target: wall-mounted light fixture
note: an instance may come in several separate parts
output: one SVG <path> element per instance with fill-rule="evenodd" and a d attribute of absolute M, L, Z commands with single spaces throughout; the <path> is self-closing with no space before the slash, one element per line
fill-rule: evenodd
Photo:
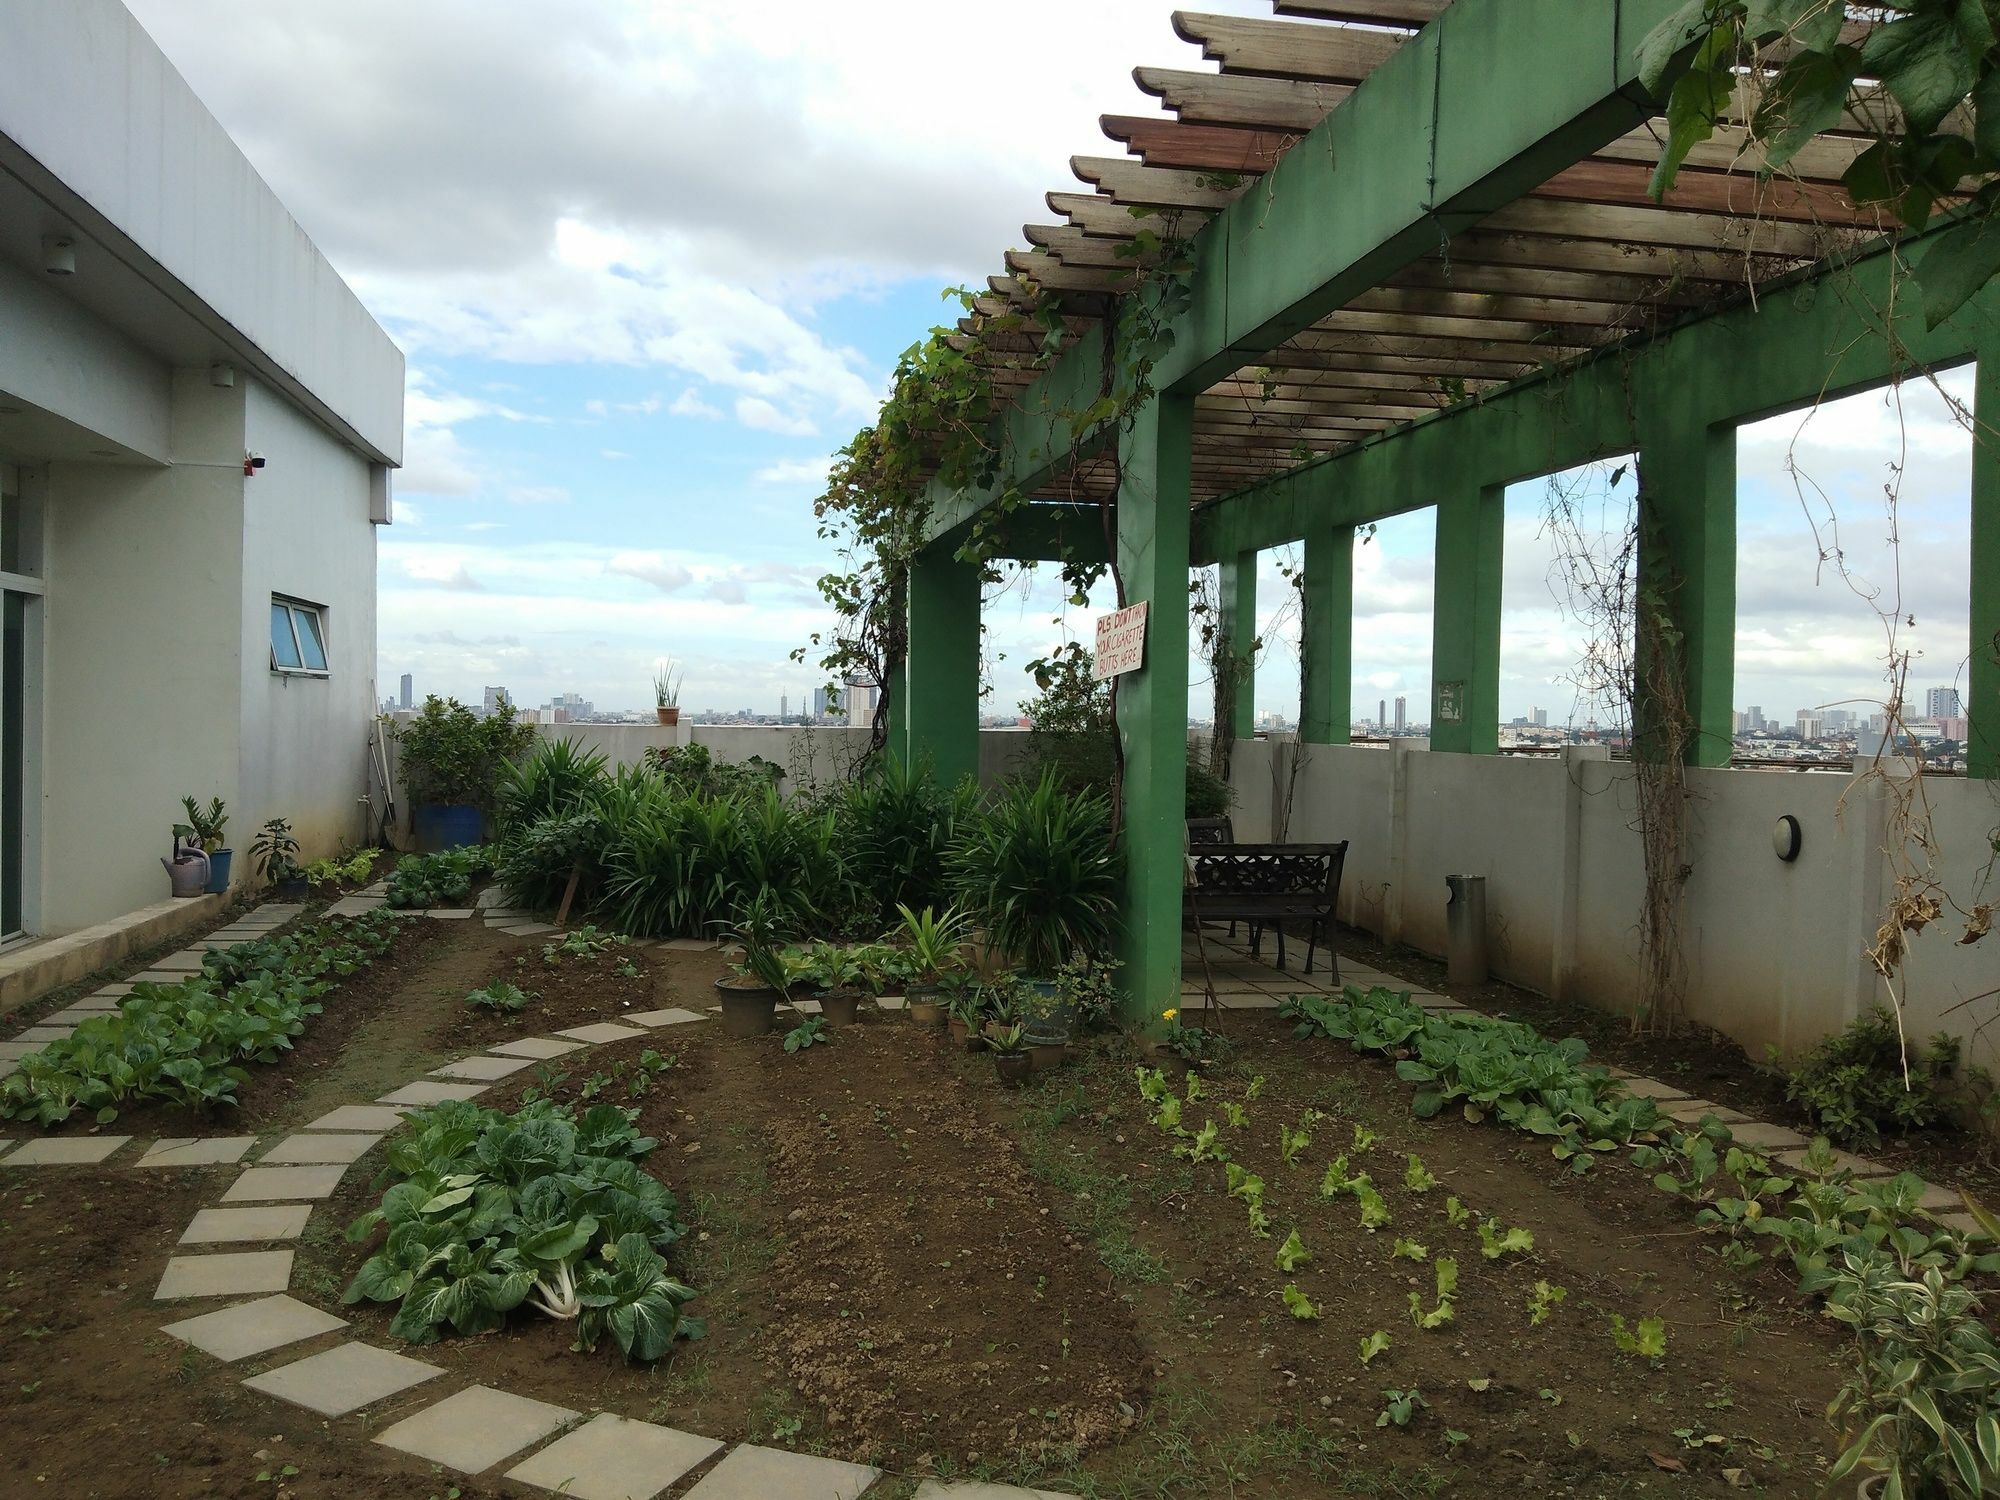
<path fill-rule="evenodd" d="M 1792 815 L 1781 815 L 1773 827 L 1772 839 L 1774 851 L 1780 860 L 1788 863 L 1798 859 L 1802 845 L 1802 830 L 1798 819 Z"/>
<path fill-rule="evenodd" d="M 50 235 L 42 239 L 43 264 L 46 274 L 61 276 L 73 275 L 76 271 L 76 250 L 74 240 L 66 236 Z"/>

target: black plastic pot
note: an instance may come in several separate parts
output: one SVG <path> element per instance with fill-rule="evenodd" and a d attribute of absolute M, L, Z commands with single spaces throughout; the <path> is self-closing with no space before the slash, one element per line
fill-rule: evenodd
<path fill-rule="evenodd" d="M 778 991 L 759 984 L 744 984 L 725 979 L 714 982 L 721 1002 L 724 1034 L 733 1039 L 748 1039 L 768 1034 L 774 1029 L 776 1008 L 782 996 Z"/>
<path fill-rule="evenodd" d="M 1002 1084 L 1011 1087 L 1019 1087 L 1027 1081 L 1033 1069 L 1033 1060 L 1027 1052 L 996 1053 L 994 1058 L 996 1074 Z"/>
<path fill-rule="evenodd" d="M 857 1021 L 860 995 L 850 992 L 831 992 L 820 996 L 821 1012 L 829 1026 L 852 1026 Z"/>

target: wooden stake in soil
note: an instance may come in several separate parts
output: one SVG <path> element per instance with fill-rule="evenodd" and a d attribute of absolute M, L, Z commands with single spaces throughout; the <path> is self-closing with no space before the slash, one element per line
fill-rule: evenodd
<path fill-rule="evenodd" d="M 579 884 L 581 873 L 580 861 L 573 869 L 554 917 L 554 925 L 560 928 L 566 925 L 566 919 Z"/>

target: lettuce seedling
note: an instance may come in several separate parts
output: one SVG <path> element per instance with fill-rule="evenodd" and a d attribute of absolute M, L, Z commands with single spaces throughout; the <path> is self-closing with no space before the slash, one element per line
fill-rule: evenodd
<path fill-rule="evenodd" d="M 1405 1188 L 1414 1193 L 1425 1193 L 1438 1185 L 1437 1180 L 1425 1167 L 1417 1155 L 1409 1154 L 1405 1177 Z"/>
<path fill-rule="evenodd" d="M 1610 1317 L 1614 1344 L 1622 1353 L 1654 1360 L 1662 1359 L 1666 1353 L 1667 1335 L 1664 1320 L 1656 1315 L 1641 1318 L 1634 1329 L 1629 1329 L 1623 1316 L 1613 1313 Z"/>
<path fill-rule="evenodd" d="M 1288 1274 L 1312 1260 L 1312 1256 L 1294 1227 L 1276 1253 L 1276 1266 Z"/>
<path fill-rule="evenodd" d="M 1552 1314 L 1554 1307 L 1565 1299 L 1567 1289 L 1544 1280 L 1537 1280 L 1532 1288 L 1528 1304 L 1531 1326 L 1537 1326 L 1546 1321 Z"/>
<path fill-rule="evenodd" d="M 1393 1256 L 1416 1262 L 1428 1261 L 1429 1252 L 1426 1246 L 1411 1239 L 1398 1237 L 1395 1241 L 1392 1251 Z"/>
<path fill-rule="evenodd" d="M 1360 1361 L 1365 1368 L 1376 1357 L 1391 1347 L 1391 1340 L 1385 1331 L 1377 1330 L 1360 1341 Z"/>
<path fill-rule="evenodd" d="M 1483 1256 L 1488 1259 L 1497 1259 L 1509 1253 L 1525 1252 L 1533 1248 L 1534 1238 L 1531 1231 L 1517 1227 L 1508 1229 L 1502 1234 L 1497 1220 L 1489 1218 L 1478 1223 L 1477 1232 L 1481 1243 Z"/>
<path fill-rule="evenodd" d="M 1310 1144 L 1311 1137 L 1305 1129 L 1292 1129 L 1281 1125 L 1279 1131 L 1279 1147 L 1282 1158 L 1287 1166 L 1296 1166 L 1299 1154 Z"/>
<path fill-rule="evenodd" d="M 1294 1317 L 1301 1320 L 1312 1320 L 1320 1318 L 1320 1312 L 1314 1305 L 1294 1284 L 1288 1283 L 1283 1289 L 1281 1294 L 1283 1301 Z"/>

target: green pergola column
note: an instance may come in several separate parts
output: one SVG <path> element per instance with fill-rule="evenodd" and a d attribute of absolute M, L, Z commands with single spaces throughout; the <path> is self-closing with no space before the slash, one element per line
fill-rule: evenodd
<path fill-rule="evenodd" d="M 1188 589 L 1193 405 L 1188 397 L 1162 395 L 1146 403 L 1120 438 L 1121 478 L 1117 503 L 1117 557 L 1128 604 L 1149 604 L 1142 667 L 1117 679 L 1117 711 L 1123 754 L 1125 893 L 1122 915 L 1125 989 L 1131 1017 L 1143 1024 L 1179 1005 L 1188 698 Z"/>
<path fill-rule="evenodd" d="M 1304 586 L 1302 594 L 1302 741 L 1316 744 L 1345 744 L 1350 741 L 1351 709 L 1354 526 L 1317 526 L 1304 537 Z"/>
<path fill-rule="evenodd" d="M 891 742 L 912 766 L 928 761 L 941 781 L 949 785 L 978 772 L 978 710 L 980 627 L 980 586 L 977 566 L 955 559 L 946 547 L 934 546 L 919 554 L 910 571 L 908 602 L 909 641 L 902 679 L 905 691 L 900 711 L 892 699 L 896 728 Z"/>
<path fill-rule="evenodd" d="M 1227 649 L 1218 661 L 1230 663 L 1238 676 L 1229 733 L 1235 740 L 1253 739 L 1255 731 L 1254 677 L 1253 673 L 1254 651 L 1258 634 L 1257 551 L 1243 550 L 1222 559 L 1218 564 L 1219 624 Z"/>
<path fill-rule="evenodd" d="M 1657 589 L 1680 635 L 1693 735 L 1686 759 L 1699 766 L 1728 766 L 1733 752 L 1733 694 L 1736 568 L 1736 433 L 1730 424 L 1676 431 L 1642 423 L 1639 450 L 1640 499 L 1639 584 L 1642 595 Z M 1635 730 L 1642 732 L 1648 720 L 1644 696 L 1645 663 L 1641 660 L 1635 694 Z"/>
<path fill-rule="evenodd" d="M 1430 745 L 1433 751 L 1492 754 L 1498 750 L 1499 644 L 1504 534 L 1504 486 L 1455 489 L 1438 502 L 1436 522 Z"/>
<path fill-rule="evenodd" d="M 1974 440 L 1970 505 L 1970 555 L 1971 577 L 1970 643 L 1966 706 L 1969 725 L 1967 756 L 1970 776 L 2000 779 L 2000 343 L 1982 351 L 1976 368 Z"/>

